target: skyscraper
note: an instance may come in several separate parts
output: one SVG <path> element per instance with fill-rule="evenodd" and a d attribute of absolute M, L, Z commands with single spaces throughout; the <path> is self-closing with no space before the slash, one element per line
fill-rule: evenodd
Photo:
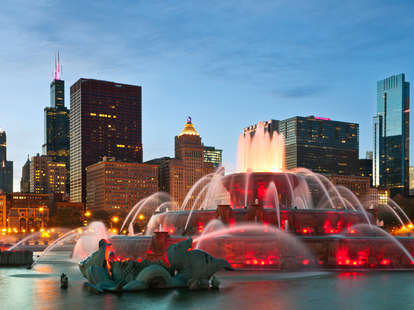
<path fill-rule="evenodd" d="M 22 175 L 20 183 L 20 192 L 25 193 L 30 193 L 30 163 L 29 154 L 26 162 L 22 168 Z"/>
<path fill-rule="evenodd" d="M 221 149 L 217 149 L 213 146 L 204 146 L 204 161 L 207 162 L 211 162 L 216 170 L 222 163 L 222 151 Z"/>
<path fill-rule="evenodd" d="M 409 82 L 405 82 L 405 74 L 398 74 L 377 82 L 377 114 L 374 118 L 374 143 L 373 166 L 373 185 L 382 188 L 388 188 L 391 192 L 391 197 L 398 193 L 408 194 L 409 188 L 409 108 L 410 86 Z"/>
<path fill-rule="evenodd" d="M 359 167 L 358 163 L 359 143 L 359 124 L 337 121 L 326 118 L 312 116 L 304 117 L 297 116 L 284 120 L 271 120 L 264 122 L 265 129 L 272 136 L 274 131 L 284 135 L 285 143 L 286 169 L 292 169 L 300 167 L 309 169 L 315 172 L 330 175 L 357 175 Z M 244 134 L 254 135 L 257 124 L 244 128 Z"/>
<path fill-rule="evenodd" d="M 159 165 L 159 186 L 161 191 L 168 192 L 177 205 L 182 205 L 186 195 L 192 186 L 202 177 L 214 171 L 213 163 L 204 161 L 204 147 L 200 136 L 192 123 L 191 117 L 188 117 L 185 127 L 179 135 L 175 137 L 175 158 L 162 158 L 146 162 Z M 191 206 L 195 197 L 191 197 L 187 206 Z"/>
<path fill-rule="evenodd" d="M 73 202 L 84 202 L 86 197 L 86 173 L 85 168 L 102 160 L 104 156 L 115 157 L 116 161 L 142 163 L 141 87 L 137 86 L 97 80 L 81 78 L 71 86 L 70 93 L 71 99 L 70 112 L 70 197 Z"/>
<path fill-rule="evenodd" d="M 6 132 L 0 129 L 0 191 L 4 192 L 9 193 L 13 192 L 13 161 L 8 161 L 7 158 L 7 143 Z"/>
<path fill-rule="evenodd" d="M 46 107 L 44 110 L 45 116 L 45 126 L 43 150 L 43 154 L 51 157 L 54 162 L 64 162 L 66 166 L 67 171 L 69 171 L 69 111 L 65 106 L 64 86 L 64 82 L 61 78 L 61 69 L 60 58 L 58 54 L 57 62 L 55 59 L 55 70 L 53 79 L 50 85 L 50 107 Z M 70 190 L 68 186 L 66 191 Z"/>
<path fill-rule="evenodd" d="M 65 163 L 61 162 L 56 162 L 52 161 L 52 157 L 37 154 L 37 155 L 31 158 L 30 165 L 30 193 L 41 194 L 48 194 L 52 193 L 66 195 L 66 178 L 67 172 Z"/>

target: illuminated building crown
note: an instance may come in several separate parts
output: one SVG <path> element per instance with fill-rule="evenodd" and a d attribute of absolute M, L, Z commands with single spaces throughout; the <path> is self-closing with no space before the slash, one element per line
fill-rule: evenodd
<path fill-rule="evenodd" d="M 199 136 L 198 132 L 197 131 L 194 127 L 192 123 L 192 120 L 190 116 L 187 119 L 187 123 L 186 123 L 184 128 L 182 132 L 179 135 L 179 137 L 183 135 L 190 135 Z"/>

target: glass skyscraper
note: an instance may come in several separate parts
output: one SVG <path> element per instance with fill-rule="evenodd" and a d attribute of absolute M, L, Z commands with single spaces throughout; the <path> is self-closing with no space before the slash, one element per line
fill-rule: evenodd
<path fill-rule="evenodd" d="M 216 170 L 222 163 L 222 150 L 216 148 L 212 146 L 204 146 L 204 161 L 207 162 L 211 162 Z"/>
<path fill-rule="evenodd" d="M 377 114 L 374 118 L 374 143 L 373 166 L 373 185 L 382 188 L 387 188 L 391 190 L 391 197 L 398 193 L 408 194 L 409 186 L 409 108 L 410 86 L 409 82 L 405 82 L 405 74 L 398 74 L 377 82 Z"/>

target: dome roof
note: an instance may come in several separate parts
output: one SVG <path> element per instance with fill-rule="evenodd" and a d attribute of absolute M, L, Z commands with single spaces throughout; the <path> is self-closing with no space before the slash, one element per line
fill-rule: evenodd
<path fill-rule="evenodd" d="M 192 121 L 190 115 L 187 119 L 187 123 L 186 123 L 184 128 L 180 134 L 178 135 L 179 137 L 183 135 L 188 135 L 199 136 L 199 135 L 197 131 L 194 127 L 192 123 Z"/>

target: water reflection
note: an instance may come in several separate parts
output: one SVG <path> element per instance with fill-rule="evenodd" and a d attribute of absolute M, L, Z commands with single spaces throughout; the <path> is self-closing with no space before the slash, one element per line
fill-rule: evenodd
<path fill-rule="evenodd" d="M 329 308 L 334 309 L 394 309 L 402 307 L 406 309 L 414 308 L 414 304 L 411 297 L 414 290 L 413 273 L 361 272 L 321 273 L 296 273 L 244 272 L 222 273 L 218 275 L 223 287 L 218 291 L 200 291 L 192 292 L 185 289 L 149 291 L 134 293 L 96 295 L 84 288 L 82 278 L 75 265 L 66 263 L 38 264 L 34 270 L 11 268 L 0 268 L 0 291 L 1 309 L 140 309 L 144 308 L 161 309 L 317 309 Z M 60 289 L 59 275 L 62 271 L 69 275 L 69 287 L 66 291 Z M 49 273 L 50 277 L 41 277 L 45 272 Z"/>

